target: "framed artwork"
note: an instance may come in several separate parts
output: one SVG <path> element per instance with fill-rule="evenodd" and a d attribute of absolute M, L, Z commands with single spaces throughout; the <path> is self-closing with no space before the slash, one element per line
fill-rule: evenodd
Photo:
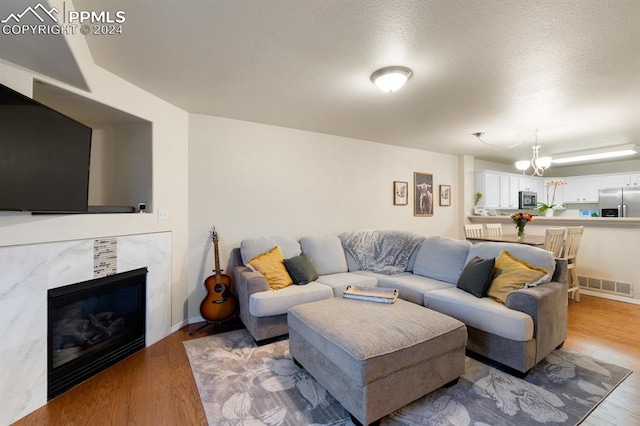
<path fill-rule="evenodd" d="M 393 181 L 394 195 L 394 205 L 408 205 L 408 182 L 400 181 Z"/>
<path fill-rule="evenodd" d="M 433 175 L 429 173 L 414 172 L 414 216 L 424 217 L 433 216 Z"/>
<path fill-rule="evenodd" d="M 449 185 L 439 185 L 439 195 L 440 199 L 439 204 L 441 206 L 450 206 L 451 204 L 451 186 Z"/>

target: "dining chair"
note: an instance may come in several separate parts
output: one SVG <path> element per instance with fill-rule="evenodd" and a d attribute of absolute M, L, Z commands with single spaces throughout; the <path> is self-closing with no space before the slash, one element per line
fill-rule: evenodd
<path fill-rule="evenodd" d="M 583 233 L 583 226 L 579 227 L 567 227 L 566 235 L 564 241 L 562 257 L 567 260 L 569 273 L 570 273 L 569 282 L 570 285 L 568 291 L 571 294 L 573 301 L 580 302 L 580 291 L 576 268 L 576 260 L 578 251 Z"/>
<path fill-rule="evenodd" d="M 489 223 L 485 224 L 486 234 L 489 236 L 500 236 L 503 234 L 502 229 L 502 224 L 498 223 L 493 224 Z"/>
<path fill-rule="evenodd" d="M 471 238 L 482 237 L 484 236 L 484 232 L 483 225 L 481 224 L 466 224 L 464 225 L 466 238 Z"/>
<path fill-rule="evenodd" d="M 543 248 L 548 251 L 553 253 L 554 257 L 559 258 L 561 257 L 562 253 L 566 228 L 562 227 L 558 228 L 547 228 L 545 232 L 545 240 Z"/>

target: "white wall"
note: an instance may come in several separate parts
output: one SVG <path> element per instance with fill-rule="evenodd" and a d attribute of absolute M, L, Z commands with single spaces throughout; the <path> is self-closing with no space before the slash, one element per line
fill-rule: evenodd
<path fill-rule="evenodd" d="M 212 272 L 213 264 L 209 231 L 214 224 L 220 236 L 220 252 L 222 268 L 226 267 L 229 252 L 245 238 L 275 235 L 297 238 L 307 235 L 335 234 L 367 228 L 409 230 L 425 235 L 442 235 L 456 237 L 460 226 L 458 196 L 459 189 L 458 157 L 329 135 L 215 117 L 191 114 L 189 118 L 189 293 L 189 318 L 197 318 L 200 302 L 206 294 L 201 282 Z M 393 206 L 393 180 L 407 181 L 412 189 L 414 171 L 433 174 L 435 189 L 441 184 L 452 185 L 452 207 L 438 207 L 437 190 L 434 194 L 434 217 L 413 217 L 413 189 L 409 195 L 409 206 Z"/>

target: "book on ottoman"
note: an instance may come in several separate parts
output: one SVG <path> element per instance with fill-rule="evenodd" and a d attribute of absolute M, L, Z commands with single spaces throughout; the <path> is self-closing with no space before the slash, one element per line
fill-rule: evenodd
<path fill-rule="evenodd" d="M 344 298 L 356 299 L 381 303 L 394 303 L 398 296 L 398 290 L 396 289 L 373 287 L 349 285 L 342 294 Z"/>

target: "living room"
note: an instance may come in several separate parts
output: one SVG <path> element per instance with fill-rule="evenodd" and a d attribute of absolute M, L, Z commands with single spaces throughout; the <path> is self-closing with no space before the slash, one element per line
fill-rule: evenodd
<path fill-rule="evenodd" d="M 269 109 L 242 103 L 228 104 L 229 113 L 203 113 L 202 106 L 181 107 L 140 84 L 123 78 L 98 53 L 103 41 L 96 36 L 90 41 L 78 35 L 3 35 L 0 74 L 2 84 L 37 100 L 42 85 L 62 89 L 72 101 L 91 109 L 111 108 L 151 124 L 150 198 L 137 200 L 151 206 L 145 214 L 51 215 L 33 216 L 27 213 L 0 212 L 2 268 L 17 275 L 27 275 L 8 249 L 28 247 L 39 248 L 65 242 L 148 235 L 160 238 L 169 254 L 166 269 L 170 274 L 162 286 L 161 316 L 150 345 L 190 323 L 200 321 L 199 305 L 206 292 L 202 285 L 213 265 L 210 229 L 215 225 L 220 235 L 220 252 L 223 268 L 228 264 L 229 254 L 245 238 L 273 235 L 292 236 L 333 234 L 367 228 L 410 230 L 420 234 L 462 238 L 462 226 L 472 207 L 473 184 L 467 174 L 474 169 L 475 131 L 487 131 L 486 140 L 494 142 L 503 136 L 488 129 L 502 127 L 482 112 L 464 125 L 447 126 L 441 109 L 461 109 L 467 102 L 484 111 L 485 100 L 477 97 L 448 107 L 445 102 L 419 111 L 400 106 L 396 97 L 379 92 L 368 78 L 375 69 L 360 63 L 361 75 L 344 77 L 332 69 L 334 86 L 322 89 L 332 93 L 352 84 L 358 88 L 350 96 L 360 93 L 359 109 L 341 120 L 343 128 L 323 132 L 320 124 L 331 116 L 330 111 L 310 113 L 303 106 L 314 102 L 305 89 L 263 93 L 253 80 L 249 89 L 275 105 L 290 98 L 299 100 L 300 110 L 287 110 L 292 117 L 300 115 L 300 125 L 279 121 Z M 413 181 L 413 172 L 432 173 L 434 186 L 451 185 L 453 197 L 450 207 L 435 205 L 432 217 L 415 217 L 410 196 L 408 206 L 392 205 L 392 181 Z M 38 274 L 44 281 L 12 294 L 8 289 L 16 284 L 3 279 L 0 302 L 2 312 L 24 310 L 37 291 L 39 303 L 44 303 L 42 290 L 68 282 L 60 264 Z M 372 108 L 378 112 L 361 134 L 393 134 L 395 128 L 402 128 L 406 116 L 428 116 L 423 119 L 436 130 L 427 137 L 417 134 L 404 145 L 383 143 L 376 137 L 349 136 L 349 120 L 364 121 Z M 30 385 L 43 382 L 40 376 L 22 386 L 15 381 L 6 381 L 2 391 L 17 417 L 11 417 L 7 423 L 29 413 L 46 402 L 46 394 Z M 2 348 L 3 371 L 15 370 L 24 375 L 23 357 L 33 340 L 25 340 L 3 326 L 1 334 L 21 343 Z M 126 5 L 77 2 L 77 8 L 127 11 L 124 29 L 131 32 L 141 21 L 142 8 Z M 415 74 L 407 83 L 406 96 L 415 97 L 411 90 L 427 72 L 446 81 L 446 71 L 436 72 L 433 65 L 410 64 Z M 431 147 L 439 137 L 463 140 L 469 148 L 461 155 L 445 153 Z M 637 86 L 615 89 L 627 92 L 621 109 L 629 105 L 636 114 L 635 134 L 637 143 Z M 373 65 L 391 65 L 406 58 L 389 54 L 368 62 Z M 2 18 L 22 11 L 25 5 L 10 3 L 2 5 Z M 628 45 L 636 29 L 623 23 L 618 34 Z M 495 5 L 483 13 L 485 28 L 497 31 L 490 14 L 501 6 Z M 638 160 L 623 167 L 611 162 L 611 172 L 638 171 Z M 283 59 L 292 74 L 306 68 L 303 58 L 297 64 Z M 525 123 L 517 136 L 527 138 L 537 124 Z M 633 17 L 634 4 L 610 12 Z M 107 119 L 96 128 L 120 125 L 119 119 Z M 321 73 L 323 65 L 315 61 L 313 74 Z M 342 43 L 338 40 L 324 40 L 325 47 Z M 165 221 L 157 219 L 160 208 L 167 213 Z M 602 12 L 594 3 L 588 3 L 592 13 Z M 243 108 L 247 111 L 246 119 L 235 118 Z M 462 88 L 470 90 L 480 82 L 469 82 Z M 43 323 L 34 324 L 40 337 L 43 332 Z M 196 18 L 192 12 L 183 18 L 187 23 Z M 265 59 L 256 51 L 256 66 Z M 63 11 L 63 2 L 49 2 Z M 260 14 L 255 12 L 250 21 L 259 21 Z M 258 81 L 267 75 L 250 76 Z M 146 48 L 152 51 L 157 44 L 151 43 Z M 530 152 L 530 142 L 521 147 Z M 455 126 L 455 135 L 446 135 Z M 170 90 L 180 91 L 180 83 Z M 456 9 L 467 8 L 461 2 Z M 35 400 L 26 396 L 37 393 Z"/>

